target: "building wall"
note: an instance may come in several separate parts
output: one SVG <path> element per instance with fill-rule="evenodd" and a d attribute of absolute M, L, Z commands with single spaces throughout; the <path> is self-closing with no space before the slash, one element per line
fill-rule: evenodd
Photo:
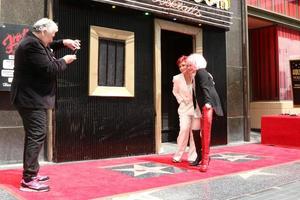
<path fill-rule="evenodd" d="M 258 21 L 260 21 L 260 25 L 256 24 L 258 28 L 263 29 L 273 24 L 277 30 L 275 33 L 276 37 L 274 41 L 278 42 L 279 50 L 275 53 L 279 55 L 271 57 L 275 59 L 272 62 L 276 64 L 275 69 L 279 71 L 275 77 L 277 83 L 273 84 L 273 87 L 268 89 L 268 91 L 263 91 L 266 93 L 276 92 L 277 94 L 268 99 L 254 96 L 255 94 L 255 87 L 261 91 L 264 86 L 260 87 L 256 86 L 257 82 L 250 81 L 251 100 L 249 110 L 251 118 L 250 129 L 261 129 L 261 116 L 266 115 L 272 115 L 285 113 L 286 114 L 294 114 L 299 113 L 299 108 L 297 108 L 293 105 L 290 79 L 289 58 L 291 56 L 297 56 L 299 45 L 297 45 L 299 40 L 298 38 L 300 25 L 299 14 L 299 1 L 282 1 L 279 3 L 274 0 L 270 1 L 256 0 L 247 0 L 248 5 L 247 8 L 247 14 L 253 21 L 254 17 Z M 250 76 L 253 81 L 252 76 L 259 76 L 253 73 L 255 63 L 254 58 L 250 58 L 250 63 L 249 67 L 251 72 Z M 253 50 L 253 41 L 250 40 L 252 29 L 255 27 L 253 23 L 249 29 L 249 49 Z M 262 79 L 262 83 L 268 83 L 269 86 L 268 78 L 270 73 L 266 74 L 261 75 Z M 271 39 L 266 35 L 263 36 L 267 38 L 262 39 L 264 42 Z M 267 64 L 262 61 L 262 65 L 264 66 Z M 274 73 L 271 77 L 274 79 Z M 268 2 L 268 6 L 264 4 Z"/>
<path fill-rule="evenodd" d="M 38 18 L 44 17 L 45 4 L 45 0 L 0 0 L 1 11 L 0 18 L 1 16 L 0 21 L 1 23 L 20 24 L 31 24 L 35 22 Z"/>
<path fill-rule="evenodd" d="M 245 50 L 245 46 L 246 44 L 243 38 L 243 25 L 245 19 L 243 9 L 245 6 L 245 1 L 230 1 L 232 2 L 230 11 L 233 12 L 232 24 L 229 31 L 226 34 L 226 42 L 227 64 L 227 96 L 228 128 L 228 143 L 239 142 L 246 140 L 248 140 L 248 110 L 248 98 L 247 100 L 248 93 L 247 86 L 248 82 L 247 77 L 247 66 L 245 61 L 246 57 L 244 56 Z"/>
<path fill-rule="evenodd" d="M 10 103 L 10 96 L 9 92 L 0 92 L 0 164 L 17 163 L 22 162 L 23 148 L 23 142 L 24 134 L 23 129 L 22 122 L 18 114 L 14 108 Z M 40 18 L 44 16 L 44 1 L 40 0 L 0 0 L 0 25 L 5 24 L 19 24 L 30 25 Z"/>
<path fill-rule="evenodd" d="M 232 1 L 231 10 L 233 14 L 232 24 L 230 30 L 226 34 L 226 46 L 227 74 L 225 90 L 224 92 L 227 91 L 227 99 L 225 109 L 227 112 L 227 126 L 221 123 L 221 126 L 227 128 L 227 137 L 228 143 L 245 140 L 245 129 L 247 132 L 247 112 L 245 112 L 247 102 L 245 99 L 245 85 L 246 81 L 244 73 L 247 71 L 243 58 L 243 53 L 242 37 L 243 33 L 242 29 L 243 23 L 243 14 L 241 11 L 244 3 L 239 1 Z M 9 99 L 9 92 L 0 92 L 0 164 L 7 163 L 17 163 L 22 161 L 23 147 L 23 139 L 24 135 L 23 131 L 22 122 L 18 114 L 10 104 Z M 45 16 L 45 3 L 48 0 L 0 0 L 0 24 L 6 23 L 31 25 L 38 19 Z M 56 117 L 64 117 L 59 115 Z"/>
<path fill-rule="evenodd" d="M 54 5 L 54 20 L 58 22 L 60 27 L 58 34 L 58 38 L 66 37 L 77 38 L 81 40 L 81 48 L 77 55 L 78 60 L 70 65 L 67 70 L 59 74 L 58 79 L 58 85 L 57 104 L 55 117 L 56 119 L 54 149 L 54 161 L 60 162 L 64 161 L 96 159 L 103 158 L 155 153 L 154 115 L 153 62 L 154 24 L 152 16 L 145 16 L 143 12 L 128 9 L 119 7 L 115 9 L 108 5 L 90 2 L 86 3 L 67 0 L 58 0 Z M 135 90 L 134 97 L 116 97 L 88 96 L 89 80 L 89 64 L 91 61 L 89 57 L 90 25 L 133 32 L 135 45 L 134 54 L 134 78 Z M 68 51 L 67 51 L 56 55 L 59 57 Z"/>
<path fill-rule="evenodd" d="M 299 1 L 293 0 L 251 0 L 247 0 L 247 4 L 250 6 L 256 7 L 262 9 L 290 17 L 298 19 L 300 19 L 300 15 L 299 10 L 300 6 Z"/>

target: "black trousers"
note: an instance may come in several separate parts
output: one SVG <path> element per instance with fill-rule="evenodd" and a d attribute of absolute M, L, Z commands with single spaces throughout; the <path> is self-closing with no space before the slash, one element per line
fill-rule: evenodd
<path fill-rule="evenodd" d="M 18 108 L 17 108 L 18 111 L 22 119 L 25 132 L 24 148 L 23 159 L 23 178 L 26 182 L 30 181 L 33 177 L 37 175 L 40 167 L 38 160 L 39 154 L 43 145 L 45 141 L 47 129 L 47 110 L 45 109 Z"/>

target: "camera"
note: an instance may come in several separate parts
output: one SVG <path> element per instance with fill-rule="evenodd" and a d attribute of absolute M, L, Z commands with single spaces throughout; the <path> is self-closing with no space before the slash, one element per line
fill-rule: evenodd
<path fill-rule="evenodd" d="M 75 49 L 73 52 L 73 55 L 77 55 L 77 53 L 79 49 Z"/>

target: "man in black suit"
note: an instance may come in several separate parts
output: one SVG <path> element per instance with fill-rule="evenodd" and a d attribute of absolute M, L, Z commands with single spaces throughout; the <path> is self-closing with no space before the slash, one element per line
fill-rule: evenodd
<path fill-rule="evenodd" d="M 46 138 L 47 114 L 47 109 L 53 109 L 55 104 L 56 84 L 56 79 L 57 73 L 66 69 L 68 64 L 72 63 L 76 59 L 76 55 L 66 55 L 61 58 L 56 59 L 52 51 L 65 47 L 75 50 L 80 48 L 80 41 L 68 39 L 53 41 L 54 36 L 58 30 L 58 26 L 51 20 L 46 18 L 42 18 L 35 23 L 32 30 L 19 43 L 15 53 L 15 63 L 14 76 L 11 91 L 11 99 L 18 111 L 23 121 L 25 133 L 23 161 L 23 175 L 20 190 L 25 191 L 49 191 L 49 186 L 41 182 L 47 181 L 50 177 L 38 175 L 39 167 L 38 156 Z"/>
<path fill-rule="evenodd" d="M 190 55 L 187 60 L 188 69 L 190 73 L 195 75 L 194 79 L 195 87 L 194 92 L 196 97 L 196 101 L 198 105 L 201 110 L 202 117 L 201 118 L 201 123 L 202 135 L 201 139 L 202 149 L 202 159 L 200 165 L 200 172 L 206 172 L 210 161 L 209 154 L 210 150 L 211 130 L 212 121 L 213 115 L 213 110 L 219 116 L 223 116 L 223 112 L 218 94 L 217 94 L 214 84 L 215 86 L 212 75 L 206 70 L 207 63 L 203 56 L 200 54 L 195 53 Z"/>

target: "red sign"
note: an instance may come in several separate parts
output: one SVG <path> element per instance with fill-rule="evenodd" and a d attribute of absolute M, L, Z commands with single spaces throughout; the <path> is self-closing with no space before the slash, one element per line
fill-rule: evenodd
<path fill-rule="evenodd" d="M 11 84 L 13 79 L 14 69 L 14 53 L 16 48 L 18 44 L 21 40 L 26 34 L 29 30 L 28 26 L 20 25 L 6 24 L 1 26 L 0 27 L 0 91 L 10 91 Z"/>
<path fill-rule="evenodd" d="M 14 53 L 15 48 L 18 43 L 26 34 L 29 30 L 28 28 L 22 28 L 24 29 L 20 32 L 16 33 L 7 33 L 7 35 L 3 40 L 1 43 L 5 48 L 6 49 L 5 53 L 9 55 Z"/>

